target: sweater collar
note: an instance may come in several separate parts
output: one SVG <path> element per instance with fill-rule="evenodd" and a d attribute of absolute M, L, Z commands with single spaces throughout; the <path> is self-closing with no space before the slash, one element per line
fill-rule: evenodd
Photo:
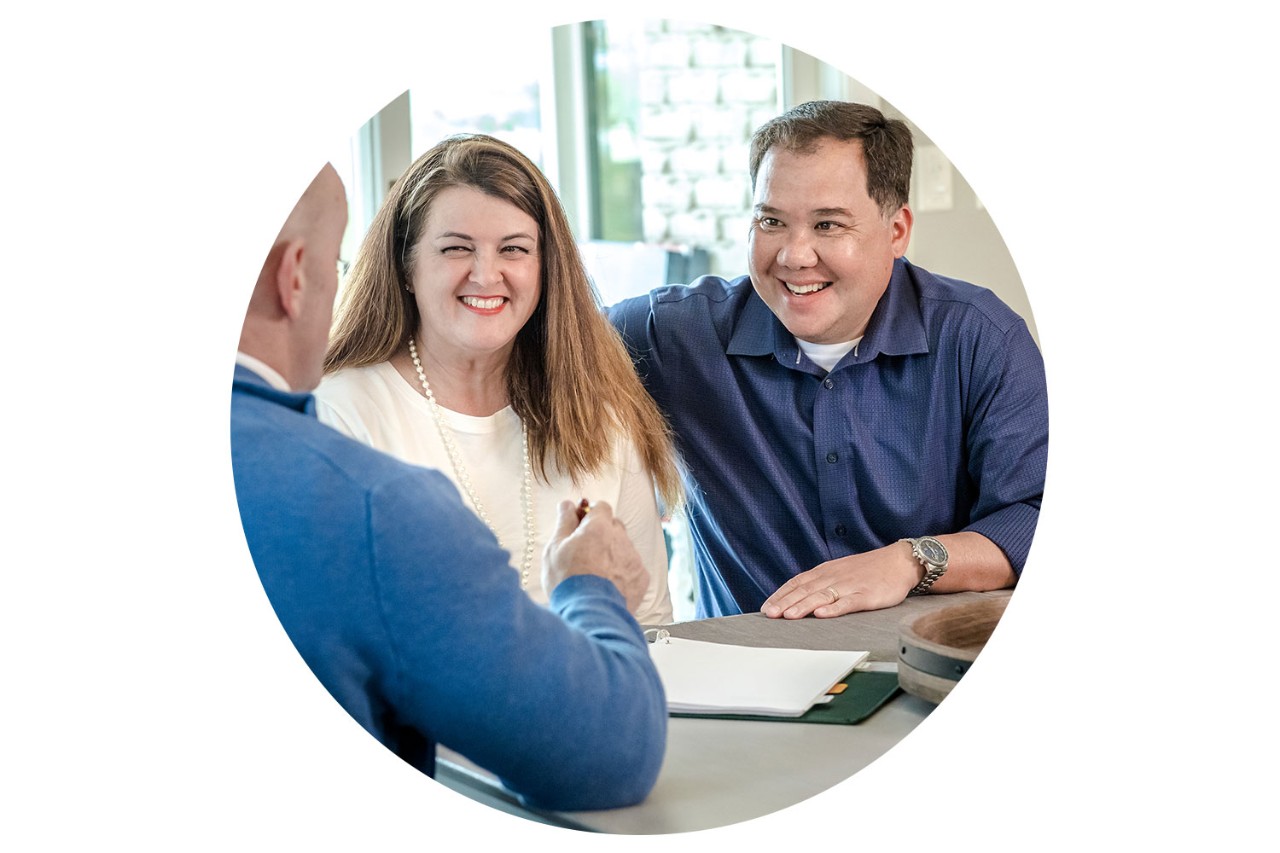
<path fill-rule="evenodd" d="M 314 416 L 316 411 L 314 395 L 309 392 L 295 392 L 275 387 L 268 379 L 246 365 L 238 359 L 234 373 L 233 390 L 244 392 L 308 415 Z"/>

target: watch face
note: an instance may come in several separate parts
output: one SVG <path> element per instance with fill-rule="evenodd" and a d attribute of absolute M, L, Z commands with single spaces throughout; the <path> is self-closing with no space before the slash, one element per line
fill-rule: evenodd
<path fill-rule="evenodd" d="M 918 549 L 922 556 L 931 563 L 937 565 L 946 563 L 948 557 L 946 549 L 938 540 L 931 538 L 922 538 L 918 544 Z"/>

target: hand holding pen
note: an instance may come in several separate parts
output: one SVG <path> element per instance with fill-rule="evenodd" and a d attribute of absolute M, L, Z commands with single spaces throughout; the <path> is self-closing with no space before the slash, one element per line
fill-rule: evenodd
<path fill-rule="evenodd" d="M 614 517 L 611 506 L 603 501 L 592 504 L 585 500 L 576 504 L 566 499 L 560 503 L 557 529 L 545 547 L 543 558 L 543 586 L 549 596 L 560 582 L 573 575 L 592 574 L 609 579 L 623 595 L 628 610 L 634 614 L 642 602 L 649 585 L 649 574 L 624 525 Z"/>

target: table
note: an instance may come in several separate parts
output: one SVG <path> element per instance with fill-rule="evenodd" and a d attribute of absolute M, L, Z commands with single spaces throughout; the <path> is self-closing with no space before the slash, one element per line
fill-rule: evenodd
<path fill-rule="evenodd" d="M 758 721 L 670 718 L 665 761 L 654 789 L 644 802 L 627 808 L 584 812 L 537 812 L 524 807 L 486 772 L 450 750 L 439 749 L 436 780 L 474 799 L 533 820 L 576 829 L 624 834 L 674 833 L 706 829 L 747 820 L 790 806 L 841 782 L 888 751 L 930 713 L 934 704 L 901 692 L 869 718 L 853 726 Z M 871 668 L 896 669 L 899 622 L 935 608 L 1011 593 L 1004 591 L 913 597 L 894 608 L 827 619 L 772 620 L 758 613 L 666 625 L 671 636 L 752 646 L 867 650 Z"/>

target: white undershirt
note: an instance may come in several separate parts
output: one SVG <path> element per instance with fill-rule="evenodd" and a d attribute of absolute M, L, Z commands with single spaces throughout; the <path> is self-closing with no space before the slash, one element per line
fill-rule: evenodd
<path fill-rule="evenodd" d="M 236 355 L 236 363 L 256 373 L 274 389 L 286 392 L 292 392 L 291 388 L 281 374 L 262 361 L 239 350 Z"/>
<path fill-rule="evenodd" d="M 851 341 L 833 344 L 819 344 L 806 341 L 796 338 L 797 343 L 803 353 L 814 363 L 825 370 L 830 372 L 841 359 L 851 351 L 855 351 L 862 338 L 861 336 Z"/>

